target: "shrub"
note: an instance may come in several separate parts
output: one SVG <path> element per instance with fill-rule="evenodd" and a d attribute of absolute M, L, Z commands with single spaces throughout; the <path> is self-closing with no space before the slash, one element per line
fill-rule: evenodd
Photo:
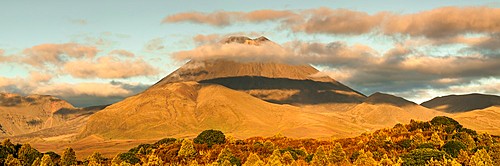
<path fill-rule="evenodd" d="M 155 145 L 149 144 L 141 144 L 129 150 L 128 152 L 136 154 L 148 154 L 152 149 L 156 147 Z"/>
<path fill-rule="evenodd" d="M 419 129 L 423 131 L 426 131 L 430 129 L 431 128 L 431 124 L 428 122 L 422 122 L 411 120 L 410 122 L 408 131 L 414 131 Z"/>
<path fill-rule="evenodd" d="M 434 126 L 442 127 L 444 131 L 448 133 L 452 133 L 454 131 L 460 131 L 462 128 L 462 124 L 461 126 L 458 122 L 451 118 L 444 116 L 439 116 L 435 117 L 429 122 Z"/>
<path fill-rule="evenodd" d="M 178 140 L 174 138 L 165 138 L 163 139 L 162 139 L 158 141 L 155 143 L 153 144 L 157 146 L 162 145 L 168 145 L 176 142 Z"/>
<path fill-rule="evenodd" d="M 403 159 L 403 166 L 423 165 L 427 164 L 431 159 L 431 158 L 436 159 L 440 161 L 442 161 L 444 155 L 445 157 L 446 153 L 435 149 L 423 148 L 425 149 L 417 149 L 413 150 L 406 154 L 404 154 L 400 157 Z"/>
<path fill-rule="evenodd" d="M 75 152 L 72 148 L 66 148 L 63 152 L 61 156 L 61 161 L 60 161 L 62 166 L 68 166 L 75 165 L 77 164 L 77 160 Z"/>
<path fill-rule="evenodd" d="M 298 156 L 304 156 L 305 158 L 306 154 L 304 151 L 303 151 L 299 149 L 294 149 L 290 147 L 286 147 L 288 148 L 282 149 L 280 150 L 280 154 L 281 152 L 282 154 L 288 152 L 290 153 L 294 160 L 296 160 L 300 157 Z"/>
<path fill-rule="evenodd" d="M 42 154 L 37 150 L 31 147 L 30 144 L 25 144 L 19 149 L 18 154 L 18 159 L 20 159 L 22 161 L 23 165 L 32 165 L 32 164 L 37 158 L 41 158 L 42 156 Z"/>
<path fill-rule="evenodd" d="M 113 160 L 114 164 L 116 161 L 119 165 L 121 162 L 125 162 L 133 165 L 139 163 L 140 161 L 140 159 L 133 153 L 127 152 L 125 153 L 121 153 L 117 155 Z"/>
<path fill-rule="evenodd" d="M 225 143 L 225 136 L 221 131 L 215 130 L 206 130 L 201 133 L 194 139 L 194 143 L 201 144 L 206 144 L 210 147 L 215 144 L 221 144 Z"/>
<path fill-rule="evenodd" d="M 442 148 L 444 151 L 450 155 L 455 158 L 457 157 L 461 149 L 462 150 L 466 150 L 467 148 L 465 144 L 459 141 L 453 140 L 452 140 L 445 143 Z"/>
<path fill-rule="evenodd" d="M 437 116 L 435 117 L 429 122 L 433 125 L 438 125 L 449 126 L 447 125 L 461 126 L 458 122 L 451 118 L 444 116 Z"/>
<path fill-rule="evenodd" d="M 431 149 L 435 149 L 433 144 L 431 143 L 421 143 L 423 144 L 419 144 L 417 147 L 417 149 L 421 149 L 426 148 Z"/>
<path fill-rule="evenodd" d="M 402 140 L 396 143 L 398 144 L 398 145 L 404 149 L 407 149 L 411 147 L 413 142 L 411 139 L 406 139 Z"/>

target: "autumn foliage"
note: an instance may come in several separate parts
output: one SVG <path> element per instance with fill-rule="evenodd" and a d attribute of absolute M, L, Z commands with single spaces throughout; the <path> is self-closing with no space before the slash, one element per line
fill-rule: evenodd
<path fill-rule="evenodd" d="M 465 128 L 453 119 L 446 117 L 437 117 L 428 122 L 412 121 L 407 125 L 399 124 L 393 127 L 379 130 L 352 138 L 329 140 L 307 139 L 293 139 L 278 135 L 266 138 L 260 137 L 254 137 L 242 140 L 235 139 L 216 130 L 206 130 L 193 140 L 169 138 L 163 139 L 153 144 L 142 144 L 125 152 L 118 154 L 113 158 L 104 158 L 99 153 L 95 153 L 82 161 L 76 161 L 73 150 L 69 148 L 64 151 L 60 157 L 53 153 L 41 153 L 32 148 L 28 144 L 22 145 L 14 145 L 8 140 L 4 141 L 0 147 L 0 164 L 13 164 L 30 165 L 39 162 L 61 165 L 81 164 L 86 165 L 243 165 L 247 166 L 266 165 L 385 165 L 500 165 L 500 138 L 484 133 L 479 134 L 475 131 Z"/>

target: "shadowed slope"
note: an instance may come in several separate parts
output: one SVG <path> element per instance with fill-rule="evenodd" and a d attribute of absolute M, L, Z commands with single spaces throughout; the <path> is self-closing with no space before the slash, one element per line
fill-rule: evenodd
<path fill-rule="evenodd" d="M 311 80 L 296 80 L 284 78 L 271 78 L 252 76 L 244 76 L 240 77 L 230 77 L 199 81 L 202 83 L 209 83 L 222 85 L 232 89 L 243 91 L 248 93 L 254 96 L 270 102 L 284 104 L 284 103 L 305 104 L 336 103 L 358 103 L 363 101 L 365 97 L 361 94 L 338 82 L 319 82 Z"/>
<path fill-rule="evenodd" d="M 380 93 L 381 92 L 376 92 L 368 97 L 365 101 L 365 103 L 374 104 L 385 104 L 392 105 L 400 107 L 407 106 L 412 106 L 417 105 L 416 103 L 409 101 L 401 97 L 396 96 L 388 94 Z"/>
<path fill-rule="evenodd" d="M 422 106 L 440 111 L 451 113 L 465 112 L 474 110 L 487 108 L 493 106 L 500 106 L 500 96 L 481 94 L 467 94 L 465 95 L 452 95 L 440 97 L 437 97 L 431 100 L 425 102 L 421 104 Z"/>
<path fill-rule="evenodd" d="M 329 77 L 313 77 L 313 75 L 318 73 L 319 71 L 309 65 L 293 65 L 274 63 L 250 62 L 239 62 L 224 60 L 213 60 L 211 61 L 191 61 L 158 82 L 152 88 L 175 82 L 188 81 L 195 81 L 203 83 L 210 83 L 222 85 L 232 89 L 243 91 L 251 95 L 270 102 L 284 104 L 307 104 L 330 103 L 359 103 L 363 101 L 366 96 L 340 83 Z"/>

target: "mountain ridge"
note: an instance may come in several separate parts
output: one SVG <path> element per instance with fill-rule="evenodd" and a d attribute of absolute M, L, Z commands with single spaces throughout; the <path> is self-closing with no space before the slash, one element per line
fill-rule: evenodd
<path fill-rule="evenodd" d="M 434 109 L 445 112 L 451 113 L 455 113 L 466 112 L 474 110 L 487 108 L 492 106 L 496 106 L 500 105 L 500 96 L 494 95 L 474 93 L 469 94 L 459 95 L 451 95 L 436 97 L 432 99 L 422 103 L 421 105 L 428 108 Z"/>

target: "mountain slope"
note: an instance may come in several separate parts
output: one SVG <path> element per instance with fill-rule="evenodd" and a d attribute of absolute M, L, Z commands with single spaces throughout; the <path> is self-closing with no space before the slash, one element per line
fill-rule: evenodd
<path fill-rule="evenodd" d="M 479 94 L 468 94 L 464 95 L 452 95 L 440 97 L 437 97 L 428 101 L 422 103 L 421 105 L 428 108 L 450 113 L 454 113 L 472 111 L 472 110 L 488 108 L 488 107 L 500 105 L 500 96 L 493 95 Z"/>
<path fill-rule="evenodd" d="M 476 130 L 480 132 L 488 132 L 489 134 L 496 135 L 500 135 L 500 106 L 490 106 L 492 107 L 465 112 L 454 114 L 453 117 L 455 119 L 466 127 L 469 128 Z"/>
<path fill-rule="evenodd" d="M 156 83 L 152 88 L 165 85 L 171 83 L 193 81 L 203 83 L 219 84 L 229 88 L 245 92 L 253 96 L 264 100 L 270 102 L 282 104 L 292 104 L 297 105 L 327 103 L 361 103 L 366 96 L 327 76 L 321 75 L 318 70 L 310 65 L 304 64 L 289 64 L 273 62 L 243 61 L 232 59 L 211 59 L 207 60 L 191 60 L 181 67 Z M 276 44 L 264 37 L 253 39 L 242 36 L 233 36 L 221 41 L 221 44 L 236 44 L 251 45 L 258 48 L 261 44 L 268 43 Z"/>
<path fill-rule="evenodd" d="M 391 95 L 377 92 L 369 96 L 366 101 L 356 106 L 350 110 L 346 112 L 346 114 L 360 118 L 362 122 L 374 125 L 378 125 L 381 127 L 385 127 L 392 126 L 398 123 L 407 123 L 412 119 L 426 121 L 431 119 L 436 116 L 445 115 L 445 113 L 440 112 L 436 111 L 423 107 L 405 99 Z"/>
<path fill-rule="evenodd" d="M 210 60 L 208 61 L 191 61 L 158 82 L 152 88 L 175 82 L 190 81 L 223 85 L 229 88 L 242 91 L 269 102 L 284 104 L 307 104 L 330 103 L 359 103 L 363 101 L 366 96 L 340 83 L 329 77 L 314 77 L 319 71 L 309 65 L 292 65 L 276 63 L 250 62 L 239 62 L 227 60 Z"/>
<path fill-rule="evenodd" d="M 63 100 L 51 96 L 43 95 L 37 95 L 21 96 L 16 94 L 6 93 L 0 93 L 0 123 L 4 131 L 3 136 L 9 136 L 27 133 L 50 127 L 58 124 L 52 120 L 54 120 L 52 114 L 58 110 L 62 108 L 73 108 L 73 106 L 67 102 Z"/>
<path fill-rule="evenodd" d="M 99 108 L 90 108 L 86 109 L 78 108 L 74 108 L 70 103 L 55 97 L 47 95 L 35 95 L 21 96 L 17 94 L 7 93 L 0 93 L 0 124 L 2 127 L 2 131 L 0 131 L 0 137 L 24 137 L 28 138 L 39 137 L 45 135 L 56 135 L 59 133 L 66 133 L 70 132 L 74 133 L 85 123 L 85 119 L 95 112 L 99 110 Z M 51 132 L 43 132 L 47 130 L 53 128 L 59 128 Z"/>
<path fill-rule="evenodd" d="M 332 135 L 343 136 L 347 134 L 361 132 L 362 128 L 355 125 L 340 122 L 333 117 L 300 110 L 300 108 L 288 105 L 279 105 L 266 102 L 245 93 L 229 89 L 220 85 L 208 84 L 199 84 L 195 82 L 183 82 L 169 84 L 159 87 L 149 89 L 142 93 L 110 106 L 92 116 L 89 120 L 80 137 L 86 137 L 94 134 L 108 138 L 153 138 L 176 137 L 191 137 L 206 129 L 219 129 L 236 137 L 243 138 L 254 136 L 269 136 L 280 133 L 293 137 L 328 137 Z M 342 131 L 348 129 L 353 131 Z"/>

